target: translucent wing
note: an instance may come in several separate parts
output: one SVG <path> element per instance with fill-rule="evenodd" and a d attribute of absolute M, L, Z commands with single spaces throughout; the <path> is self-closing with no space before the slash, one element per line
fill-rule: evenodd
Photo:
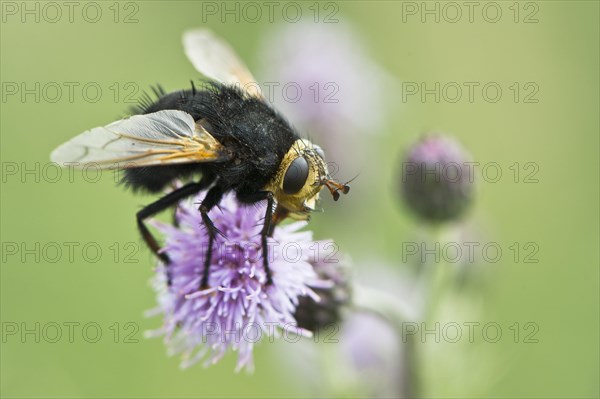
<path fill-rule="evenodd" d="M 51 155 L 51 160 L 62 165 L 68 163 L 76 167 L 83 167 L 88 164 L 94 164 L 106 169 L 127 168 L 146 166 L 198 162 L 213 162 L 225 160 L 229 158 L 223 146 L 208 132 L 187 113 L 179 110 L 164 110 L 149 114 L 132 116 L 112 123 L 106 126 L 94 128 L 84 132 L 56 148 Z"/>
<path fill-rule="evenodd" d="M 230 45 L 222 39 L 215 35 L 211 31 L 204 29 L 195 29 L 184 32 L 183 36 L 183 44 L 186 55 L 196 69 L 201 73 L 207 77 L 227 84 L 238 85 L 243 89 L 251 96 L 262 98 L 261 92 L 257 84 L 255 79 L 244 64 L 238 57 Z"/>

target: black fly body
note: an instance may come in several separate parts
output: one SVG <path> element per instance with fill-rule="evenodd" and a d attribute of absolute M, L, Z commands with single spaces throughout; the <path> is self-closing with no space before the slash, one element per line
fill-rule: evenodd
<path fill-rule="evenodd" d="M 206 289 L 215 236 L 220 233 L 208 215 L 227 192 L 234 191 L 239 202 L 251 204 L 267 200 L 267 205 L 261 237 L 263 255 L 267 253 L 267 237 L 272 234 L 274 226 L 288 217 L 307 220 L 316 207 L 321 189 L 326 186 L 335 200 L 349 191 L 349 186 L 330 179 L 322 148 L 299 136 L 283 117 L 271 107 L 256 88 L 255 80 L 228 44 L 208 31 L 199 29 L 186 32 L 183 37 L 185 53 L 197 70 L 210 79 L 199 89 L 192 83 L 191 89 L 166 94 L 160 85 L 153 89 L 157 101 L 144 94 L 133 116 L 82 133 L 57 148 L 50 157 L 53 161 L 61 164 L 77 162 L 80 168 L 93 163 L 107 169 L 125 169 L 123 183 L 134 190 L 158 193 L 179 180 L 188 182 L 137 212 L 137 223 L 142 236 L 152 251 L 168 265 L 168 254 L 159 252 L 160 246 L 145 224 L 146 219 L 203 190 L 208 190 L 199 208 L 209 236 L 209 241 L 200 288 Z M 262 256 L 268 284 L 273 281 L 267 256 Z"/>

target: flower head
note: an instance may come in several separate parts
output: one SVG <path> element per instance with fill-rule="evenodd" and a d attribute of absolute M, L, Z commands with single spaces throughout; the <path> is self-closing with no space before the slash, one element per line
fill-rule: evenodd
<path fill-rule="evenodd" d="M 405 158 L 402 167 L 402 195 L 408 207 L 421 218 L 431 222 L 444 222 L 459 218 L 470 205 L 473 195 L 473 179 L 472 170 L 469 166 L 470 157 L 454 139 L 437 134 L 433 134 L 424 137 L 411 148 Z"/>
<path fill-rule="evenodd" d="M 209 214 L 215 225 L 227 237 L 217 236 L 213 248 L 209 278 L 209 289 L 199 290 L 208 242 L 208 234 L 202 223 L 200 213 L 191 201 L 181 203 L 176 210 L 177 226 L 154 222 L 166 237 L 164 249 L 171 259 L 168 270 L 172 283 L 166 286 L 166 266 L 159 266 L 153 283 L 158 293 L 158 313 L 164 314 L 164 326 L 154 334 L 163 335 L 171 353 L 182 353 L 184 360 L 181 366 L 186 367 L 202 359 L 207 364 L 216 362 L 230 349 L 239 352 L 237 369 L 252 368 L 252 349 L 262 336 L 277 336 L 283 328 L 303 336 L 311 333 L 299 327 L 293 315 L 301 297 L 307 296 L 316 301 L 320 300 L 313 289 L 331 284 L 319 279 L 313 268 L 316 253 L 311 233 L 298 231 L 305 223 L 301 222 L 276 228 L 270 243 L 269 260 L 274 282 L 268 286 L 263 266 L 260 233 L 266 205 L 240 206 L 232 193 L 225 196 L 219 207 L 214 208 Z"/>
<path fill-rule="evenodd" d="M 336 259 L 325 258 L 319 259 L 314 268 L 320 278 L 330 282 L 329 286 L 314 289 L 320 300 L 314 300 L 314 298 L 309 296 L 301 297 L 294 315 L 300 327 L 308 330 L 312 332 L 317 332 L 321 329 L 331 327 L 333 323 L 341 322 L 343 309 L 349 306 L 351 299 L 350 269 L 347 262 Z"/>

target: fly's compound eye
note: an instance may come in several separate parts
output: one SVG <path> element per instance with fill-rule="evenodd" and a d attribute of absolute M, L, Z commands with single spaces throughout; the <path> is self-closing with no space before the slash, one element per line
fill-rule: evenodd
<path fill-rule="evenodd" d="M 307 161 L 304 157 L 298 157 L 291 163 L 286 172 L 283 181 L 283 191 L 287 194 L 294 194 L 301 190 L 305 183 L 308 177 L 309 171 L 309 165 Z"/>
<path fill-rule="evenodd" d="M 324 160 L 325 160 L 325 156 L 324 152 L 321 147 L 317 145 L 313 145 L 314 150 L 317 154 L 318 155 Z"/>

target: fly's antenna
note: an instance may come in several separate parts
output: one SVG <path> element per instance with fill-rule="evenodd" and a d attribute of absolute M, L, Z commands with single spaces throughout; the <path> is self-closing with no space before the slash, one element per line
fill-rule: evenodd
<path fill-rule="evenodd" d="M 358 173 L 355 177 L 343 184 L 337 182 L 329 178 L 322 179 L 321 184 L 326 186 L 330 192 L 335 202 L 338 200 L 340 196 L 339 192 L 341 191 L 343 194 L 347 194 L 350 190 L 350 186 L 348 184 L 350 183 L 358 177 Z"/>

